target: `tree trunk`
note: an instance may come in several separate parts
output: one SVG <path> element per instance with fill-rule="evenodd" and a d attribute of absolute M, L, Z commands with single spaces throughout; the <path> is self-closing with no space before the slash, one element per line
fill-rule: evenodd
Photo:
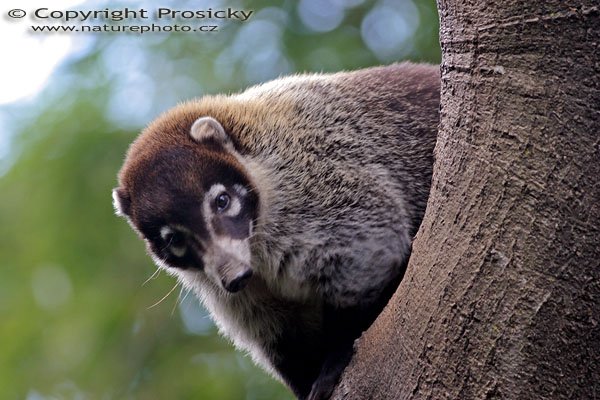
<path fill-rule="evenodd" d="M 413 253 L 404 279 L 382 315 L 357 343 L 357 351 L 334 394 L 333 399 L 600 399 L 600 8 L 599 1 L 439 0 L 442 52 L 441 120 L 431 194 L 424 220 L 413 245 Z"/>

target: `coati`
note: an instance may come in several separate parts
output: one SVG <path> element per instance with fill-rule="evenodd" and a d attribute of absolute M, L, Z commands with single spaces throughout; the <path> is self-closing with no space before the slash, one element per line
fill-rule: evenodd
<path fill-rule="evenodd" d="M 153 260 L 199 296 L 223 334 L 258 363 L 287 384 L 299 399 L 328 399 L 351 355 L 353 343 L 378 315 L 399 283 L 409 257 L 412 239 L 422 220 L 429 192 L 439 112 L 439 67 L 419 64 L 403 63 L 349 72 L 290 76 L 272 81 L 231 96 L 209 96 L 181 104 L 153 121 L 129 148 L 113 197 L 117 213 L 125 217 L 146 243 Z"/>

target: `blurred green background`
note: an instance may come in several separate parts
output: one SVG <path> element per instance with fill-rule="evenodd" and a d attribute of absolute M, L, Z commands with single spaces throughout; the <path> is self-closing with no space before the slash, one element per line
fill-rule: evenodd
<path fill-rule="evenodd" d="M 438 24 L 435 1 L 403 0 L 201 1 L 160 2 L 49 2 L 48 4 L 4 1 L 2 46 L 25 52 L 30 49 L 30 59 L 3 57 L 3 103 L 0 107 L 0 340 L 0 399 L 291 399 L 288 390 L 254 365 L 220 336 L 196 299 L 177 288 L 161 302 L 175 285 L 174 279 L 156 271 L 140 240 L 124 221 L 114 216 L 110 198 L 127 146 L 146 123 L 181 100 L 212 93 L 237 91 L 252 84 L 294 72 L 354 69 L 406 59 L 439 63 Z M 179 10 L 236 8 L 255 11 L 249 21 L 218 22 L 218 33 L 77 34 L 24 32 L 32 20 L 12 21 L 4 17 L 10 8 L 34 9 L 42 6 L 57 10 L 130 9 L 166 7 Z M 23 95 L 17 89 L 35 81 L 38 67 L 48 66 L 51 58 L 42 52 L 58 42 L 62 52 L 48 78 Z M 192 26 L 203 23 L 190 20 L 178 22 Z"/>

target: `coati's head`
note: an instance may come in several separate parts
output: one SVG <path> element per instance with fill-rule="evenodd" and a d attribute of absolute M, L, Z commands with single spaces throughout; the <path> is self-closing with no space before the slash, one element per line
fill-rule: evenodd
<path fill-rule="evenodd" d="M 206 275 L 215 285 L 220 286 L 229 292 L 236 292 L 244 288 L 253 273 L 251 264 L 250 239 L 258 214 L 258 196 L 249 175 L 239 160 L 231 138 L 220 123 L 212 117 L 197 118 L 191 112 L 179 115 L 169 115 L 148 127 L 131 147 L 124 165 L 119 175 L 119 187 L 113 190 L 114 203 L 117 214 L 124 216 L 146 242 L 149 253 L 158 265 L 175 272 L 179 269 L 195 270 Z"/>

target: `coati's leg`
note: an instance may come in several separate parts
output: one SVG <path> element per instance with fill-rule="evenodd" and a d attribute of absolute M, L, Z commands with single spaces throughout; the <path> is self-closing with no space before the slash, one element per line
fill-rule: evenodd
<path fill-rule="evenodd" d="M 353 356 L 354 350 L 354 342 L 374 321 L 391 298 L 403 276 L 406 263 L 401 268 L 402 273 L 385 287 L 376 302 L 368 305 L 364 304 L 346 308 L 337 308 L 326 304 L 324 311 L 324 326 L 326 355 L 319 375 L 313 384 L 307 400 L 325 400 L 329 399 L 341 375 Z"/>
<path fill-rule="evenodd" d="M 307 399 L 314 381 L 320 372 L 320 367 L 323 361 L 322 356 L 323 352 L 316 348 L 320 343 L 307 343 L 304 337 L 293 332 L 287 332 L 277 343 L 275 351 L 279 354 L 285 355 L 278 360 L 274 364 L 278 372 L 298 399 L 303 400 Z"/>
<path fill-rule="evenodd" d="M 312 385 L 312 388 L 307 400 L 324 400 L 329 399 L 343 371 L 352 358 L 354 340 L 359 337 L 362 331 L 357 329 L 356 318 L 356 310 L 352 309 L 335 309 L 327 305 L 324 313 L 326 344 L 327 354 L 317 378 Z"/>

